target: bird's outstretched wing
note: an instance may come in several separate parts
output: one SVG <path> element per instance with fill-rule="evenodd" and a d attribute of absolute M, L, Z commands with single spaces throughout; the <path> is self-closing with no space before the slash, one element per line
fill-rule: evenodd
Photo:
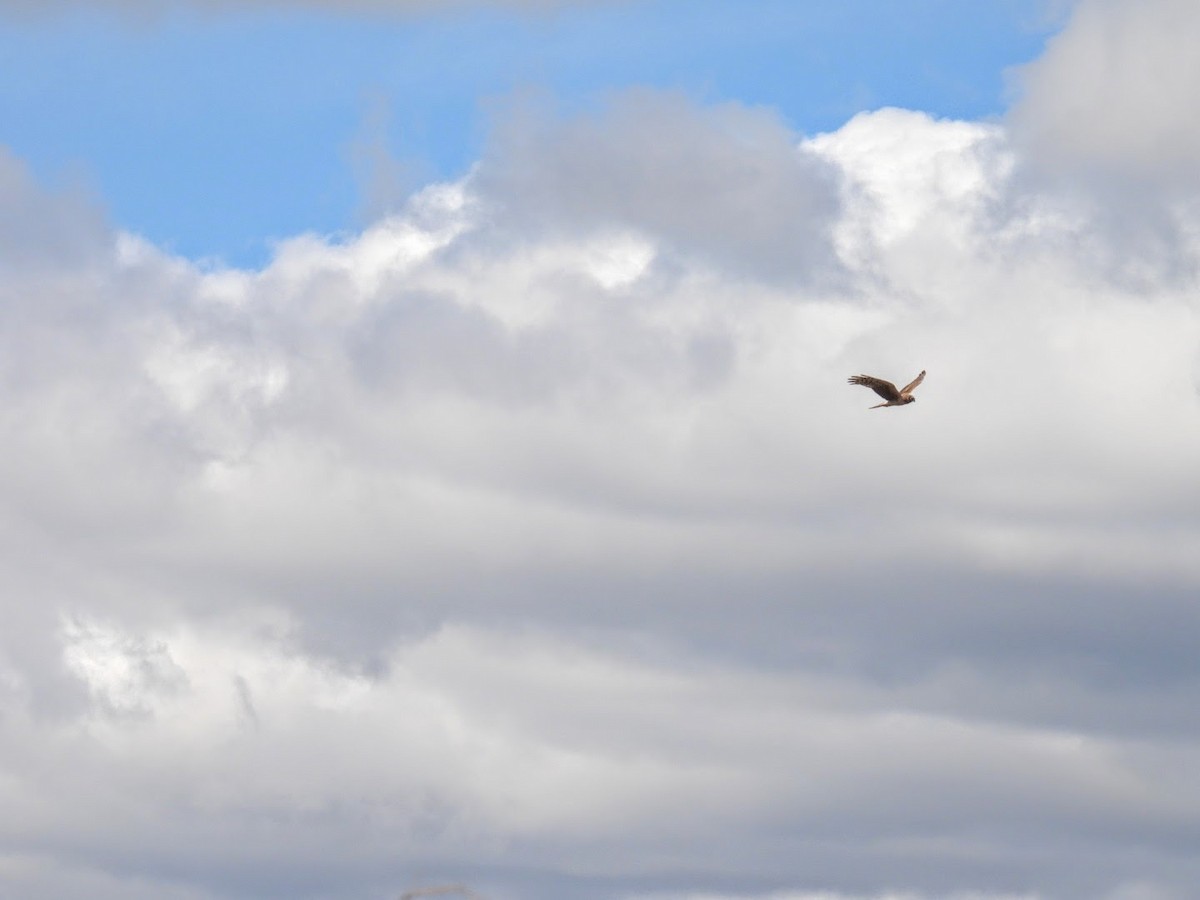
<path fill-rule="evenodd" d="M 913 381 L 903 388 L 901 389 L 901 393 L 906 394 L 911 392 L 921 384 L 926 374 L 925 370 L 922 370 L 918 376 Z"/>
<path fill-rule="evenodd" d="M 870 388 L 881 397 L 888 401 L 900 400 L 900 393 L 892 382 L 871 376 L 863 375 L 858 375 L 848 378 L 848 384 L 865 386 Z"/>

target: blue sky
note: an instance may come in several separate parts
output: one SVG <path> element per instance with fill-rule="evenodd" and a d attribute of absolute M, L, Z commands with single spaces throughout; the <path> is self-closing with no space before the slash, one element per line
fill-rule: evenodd
<path fill-rule="evenodd" d="M 1040 0 L 899 0 L 888 2 L 658 0 L 654 2 L 578 5 L 527 14 L 494 9 L 401 15 L 341 15 L 322 10 L 246 9 L 222 12 L 178 8 L 145 16 L 84 9 L 0 20 L 0 139 L 45 181 L 83 180 L 103 199 L 114 222 L 188 258 L 216 257 L 232 264 L 260 264 L 268 257 L 270 241 L 308 230 L 326 233 L 356 230 L 378 210 L 369 197 L 373 166 L 386 157 L 394 194 L 433 179 L 458 176 L 478 157 L 489 133 L 489 117 L 519 90 L 542 90 L 567 112 L 630 86 L 675 87 L 705 102 L 730 100 L 773 108 L 800 134 L 835 129 L 858 111 L 892 105 L 972 120 L 1001 113 L 1008 102 L 1005 69 L 1036 57 L 1053 23 Z"/>

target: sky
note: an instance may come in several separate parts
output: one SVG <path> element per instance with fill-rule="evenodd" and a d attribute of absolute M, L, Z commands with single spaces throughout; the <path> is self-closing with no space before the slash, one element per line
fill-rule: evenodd
<path fill-rule="evenodd" d="M 1200 89 L 1200 8 L 1189 0 L 957 3 L 772 3 L 206 0 L 0 3 L 0 522 L 0 896 L 110 900 L 375 900 L 456 884 L 494 900 L 1189 900 L 1200 873 L 1200 127 L 1193 106 Z M 889 410 L 846 378 L 861 372 L 904 383 L 924 369 L 916 404 Z"/>
<path fill-rule="evenodd" d="M 8 3 L 0 36 L 0 113 L 6 145 L 46 183 L 81 182 L 97 193 L 117 224 L 176 254 L 257 267 L 269 261 L 273 244 L 301 232 L 355 233 L 429 181 L 461 178 L 477 160 L 496 124 L 518 96 L 534 94 L 573 112 L 631 88 L 678 89 L 700 103 L 734 102 L 769 108 L 804 135 L 835 129 L 860 110 L 893 105 L 976 119 L 1003 111 L 1004 67 L 1035 57 L 1054 15 L 1034 0 L 1007 0 L 970 5 L 942 0 L 828 3 L 768 0 L 745 5 L 701 0 L 521 4 L 365 3 L 359 15 L 344 11 L 353 4 L 241 2 L 177 4 L 149 0 L 102 3 Z"/>

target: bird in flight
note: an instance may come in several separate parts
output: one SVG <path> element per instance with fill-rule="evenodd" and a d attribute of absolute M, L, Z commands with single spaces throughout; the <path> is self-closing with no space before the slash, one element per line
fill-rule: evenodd
<path fill-rule="evenodd" d="M 876 377 L 864 375 L 851 376 L 848 380 L 849 384 L 869 387 L 887 402 L 870 407 L 870 409 L 907 405 L 916 401 L 912 393 L 922 382 L 926 374 L 924 369 L 916 378 L 902 389 L 897 389 L 893 383 Z"/>

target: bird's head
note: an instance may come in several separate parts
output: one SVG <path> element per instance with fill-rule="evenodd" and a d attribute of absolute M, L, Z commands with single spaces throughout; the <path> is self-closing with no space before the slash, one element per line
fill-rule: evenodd
<path fill-rule="evenodd" d="M 909 395 L 904 401 L 909 404 L 915 403 L 917 398 L 915 396 Z"/>

